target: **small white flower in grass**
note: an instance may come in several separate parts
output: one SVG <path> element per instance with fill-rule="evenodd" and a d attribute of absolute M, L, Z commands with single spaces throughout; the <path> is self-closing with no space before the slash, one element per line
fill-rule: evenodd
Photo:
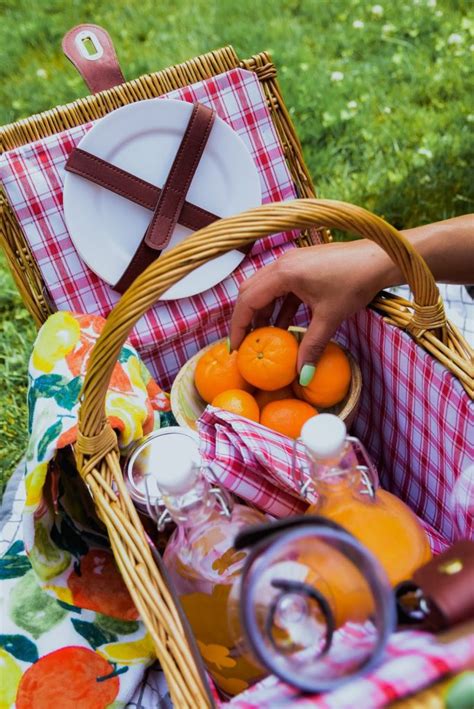
<path fill-rule="evenodd" d="M 454 33 L 453 33 L 448 37 L 447 42 L 450 45 L 457 45 L 462 43 L 463 42 L 463 38 L 460 34 Z"/>
<path fill-rule="evenodd" d="M 358 106 L 357 101 L 353 100 L 352 100 L 347 103 L 347 107 L 352 110 L 355 110 L 357 107 Z"/>
<path fill-rule="evenodd" d="M 45 69 L 41 68 L 39 68 L 36 72 L 37 77 L 42 78 L 44 78 L 43 79 L 47 77 L 47 73 Z"/>
<path fill-rule="evenodd" d="M 372 14 L 379 17 L 383 16 L 384 12 L 384 10 L 382 6 L 377 4 L 378 5 L 374 5 L 371 9 Z"/>
<path fill-rule="evenodd" d="M 417 152 L 418 152 L 418 154 L 422 155 L 430 159 L 433 157 L 432 151 L 426 148 L 419 148 Z"/>
<path fill-rule="evenodd" d="M 385 106 L 382 110 L 383 110 L 383 113 L 387 114 L 391 114 L 392 110 L 389 106 Z"/>
<path fill-rule="evenodd" d="M 360 29 L 364 27 L 364 22 L 360 20 L 355 20 L 352 26 L 355 28 Z"/>
<path fill-rule="evenodd" d="M 437 2 L 435 1 L 437 0 L 427 0 L 426 4 L 428 8 L 429 7 L 436 7 Z"/>
<path fill-rule="evenodd" d="M 470 123 L 474 123 L 474 114 L 468 114 L 466 118 L 467 122 Z"/>
<path fill-rule="evenodd" d="M 396 27 L 391 23 L 385 23 L 382 27 L 382 32 L 385 33 L 390 33 L 395 31 L 396 29 Z"/>
<path fill-rule="evenodd" d="M 343 72 L 337 71 L 333 71 L 335 72 L 332 72 L 330 77 L 331 79 L 331 81 L 336 82 L 342 81 L 344 79 L 344 75 Z"/>

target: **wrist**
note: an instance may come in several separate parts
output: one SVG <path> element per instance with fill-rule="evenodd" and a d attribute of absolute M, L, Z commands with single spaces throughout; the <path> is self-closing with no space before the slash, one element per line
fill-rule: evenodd
<path fill-rule="evenodd" d="M 368 240 L 364 239 L 359 242 L 363 250 L 363 257 L 366 261 L 367 268 L 366 272 L 367 284 L 372 299 L 381 290 L 399 285 L 403 282 L 403 277 L 400 270 L 387 253 L 378 245 Z"/>

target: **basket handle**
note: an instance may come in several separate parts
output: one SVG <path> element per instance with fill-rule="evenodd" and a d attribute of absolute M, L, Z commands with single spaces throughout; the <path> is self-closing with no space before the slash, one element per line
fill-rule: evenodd
<path fill-rule="evenodd" d="M 349 231 L 371 240 L 381 246 L 400 269 L 414 294 L 414 314 L 407 329 L 416 337 L 427 331 L 446 327 L 446 317 L 435 281 L 427 265 L 405 237 L 381 218 L 357 206 L 333 200 L 301 199 L 293 201 L 262 206 L 232 217 L 220 220 L 200 230 L 160 257 L 137 278 L 109 315 L 105 326 L 93 349 L 83 387 L 79 423 L 81 434 L 86 437 L 97 437 L 105 427 L 105 398 L 110 378 L 121 348 L 134 325 L 171 285 L 197 267 L 228 250 L 243 246 L 269 234 L 315 226 L 333 228 Z"/>
<path fill-rule="evenodd" d="M 105 417 L 105 399 L 112 371 L 127 336 L 138 320 L 172 284 L 195 268 L 226 251 L 249 244 L 259 238 L 273 233 L 316 226 L 345 229 L 370 239 L 381 246 L 399 266 L 413 290 L 416 304 L 412 323 L 415 330 L 421 326 L 416 317 L 421 319 L 424 329 L 445 326 L 446 320 L 435 282 L 426 264 L 404 237 L 382 219 L 361 208 L 346 203 L 326 200 L 302 199 L 291 202 L 266 205 L 233 217 L 215 222 L 199 231 L 159 258 L 140 274 L 112 311 L 92 351 L 81 395 L 78 436 L 75 451 L 78 470 L 92 491 L 97 509 L 109 532 L 115 557 L 131 594 L 152 637 L 167 677 L 171 693 L 177 704 L 183 706 L 183 693 L 194 697 L 193 707 L 211 707 L 213 701 L 199 672 L 200 665 L 193 654 L 193 641 L 187 636 L 185 624 L 179 622 L 178 606 L 153 562 L 144 540 L 140 521 L 130 501 L 120 470 L 117 437 Z M 119 489 L 120 497 L 115 496 L 113 485 Z"/>
<path fill-rule="evenodd" d="M 65 55 L 77 69 L 90 90 L 94 94 L 121 84 L 125 82 L 118 60 L 111 37 L 106 30 L 96 24 L 81 24 L 68 31 L 62 41 L 62 48 Z"/>

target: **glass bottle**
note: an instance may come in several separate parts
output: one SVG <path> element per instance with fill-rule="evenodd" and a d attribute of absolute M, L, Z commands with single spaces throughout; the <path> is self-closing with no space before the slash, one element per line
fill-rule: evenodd
<path fill-rule="evenodd" d="M 244 568 L 230 595 L 229 621 L 240 646 L 256 658 L 265 668 L 285 682 L 310 693 L 331 691 L 371 668 L 380 660 L 396 619 L 394 596 L 383 568 L 367 548 L 339 525 L 322 516 L 307 515 L 278 521 L 245 530 L 235 541 L 236 549 L 251 549 Z"/>
<path fill-rule="evenodd" d="M 161 465 L 156 475 L 156 481 L 162 494 L 163 503 L 177 526 L 166 547 L 163 558 L 190 624 L 206 666 L 218 687 L 228 696 L 238 694 L 266 674 L 260 666 L 247 657 L 236 644 L 234 635 L 228 624 L 227 616 L 229 595 L 242 570 L 248 551 L 236 551 L 233 546 L 234 537 L 245 527 L 262 523 L 265 518 L 260 512 L 239 504 L 229 505 L 220 488 L 213 488 L 202 473 L 200 467 L 180 446 L 173 453 L 168 465 Z"/>
<path fill-rule="evenodd" d="M 310 475 L 317 494 L 317 502 L 308 508 L 308 513 L 325 516 L 340 524 L 368 548 L 380 562 L 386 573 L 392 586 L 411 577 L 414 571 L 431 558 L 431 554 L 427 535 L 409 507 L 393 494 L 380 488 L 376 489 L 367 484 L 359 467 L 355 465 L 351 444 L 348 440 L 344 422 L 333 414 L 321 414 L 306 422 L 302 430 L 301 438 L 305 446 L 310 464 Z"/>

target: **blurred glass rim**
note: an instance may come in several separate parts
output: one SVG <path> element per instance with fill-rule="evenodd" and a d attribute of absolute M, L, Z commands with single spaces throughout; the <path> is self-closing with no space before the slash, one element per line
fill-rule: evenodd
<path fill-rule="evenodd" d="M 308 523 L 273 535 L 257 543 L 251 550 L 245 563 L 240 582 L 240 618 L 246 643 L 260 664 L 283 681 L 305 692 L 312 693 L 330 691 L 364 674 L 377 664 L 396 625 L 396 608 L 395 599 L 389 582 L 384 570 L 374 555 L 343 528 L 335 529 L 333 523 L 329 526 Z M 271 565 L 273 559 L 280 560 L 285 548 L 309 538 L 321 540 L 341 553 L 354 564 L 366 580 L 374 600 L 377 632 L 377 640 L 369 656 L 355 671 L 333 679 L 312 678 L 300 671 L 295 673 L 295 668 L 278 661 L 278 656 L 270 653 L 260 632 L 255 613 L 258 590 L 257 585 L 263 571 Z"/>

